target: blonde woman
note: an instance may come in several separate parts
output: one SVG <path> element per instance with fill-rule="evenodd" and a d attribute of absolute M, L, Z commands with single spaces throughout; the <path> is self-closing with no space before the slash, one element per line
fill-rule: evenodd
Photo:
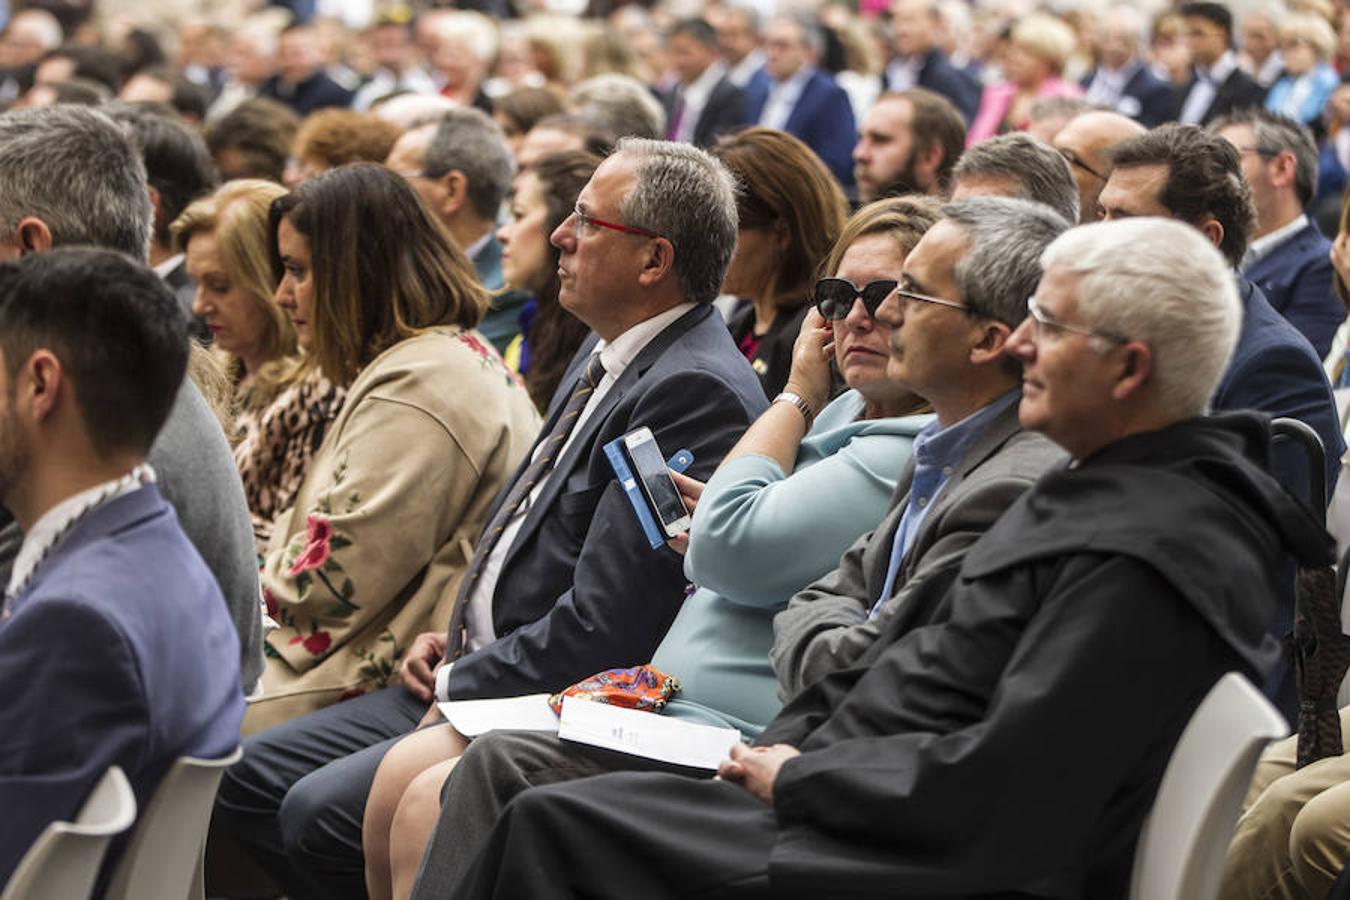
<path fill-rule="evenodd" d="M 1064 67 L 1077 48 L 1077 39 L 1072 29 L 1060 19 L 1044 14 L 1034 14 L 1022 18 L 1013 28 L 1004 66 L 1005 81 L 985 87 L 979 110 L 967 136 L 967 147 L 998 134 L 1026 129 L 1030 121 L 1031 104 L 1036 100 L 1054 97 L 1077 97 L 1083 93 L 1079 86 L 1061 77 Z"/>
<path fill-rule="evenodd" d="M 293 325 L 273 300 L 276 281 L 270 253 L 269 207 L 287 190 L 269 181 L 246 179 L 227 183 L 213 194 L 190 205 L 171 226 L 175 240 L 186 256 L 186 267 L 198 286 L 193 310 L 212 330 L 217 357 L 223 360 L 233 387 L 235 454 L 253 521 L 256 544 L 260 553 L 269 539 L 273 520 L 291 505 L 312 456 L 342 402 L 342 391 L 300 357 Z"/>
<path fill-rule="evenodd" d="M 1265 100 L 1266 109 L 1284 115 L 1311 126 L 1319 123 L 1332 93 L 1340 84 L 1340 77 L 1329 61 L 1336 49 L 1336 35 L 1330 24 L 1322 17 L 1309 13 L 1296 13 L 1289 16 L 1280 27 L 1280 45 L 1284 61 L 1284 72 L 1271 88 Z"/>

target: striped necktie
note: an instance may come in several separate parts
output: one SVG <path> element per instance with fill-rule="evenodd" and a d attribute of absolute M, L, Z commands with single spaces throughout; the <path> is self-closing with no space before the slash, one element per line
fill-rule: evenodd
<path fill-rule="evenodd" d="M 517 478 L 506 498 L 484 530 L 460 587 L 459 594 L 449 630 L 448 654 L 451 659 L 463 653 L 466 642 L 464 628 L 469 602 L 487 561 L 517 510 L 541 479 L 548 474 L 580 415 L 605 373 L 599 353 L 593 353 L 574 387 L 565 407 L 549 433 L 537 446 L 537 452 L 528 468 Z"/>

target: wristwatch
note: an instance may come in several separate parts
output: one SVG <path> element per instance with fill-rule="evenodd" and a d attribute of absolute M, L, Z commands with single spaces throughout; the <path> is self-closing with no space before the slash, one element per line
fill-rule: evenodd
<path fill-rule="evenodd" d="M 799 394 L 789 391 L 783 391 L 773 398 L 771 403 L 775 404 L 780 403 L 787 403 L 792 405 L 798 409 L 804 418 L 808 431 L 811 426 L 814 416 L 814 414 L 810 406 Z"/>

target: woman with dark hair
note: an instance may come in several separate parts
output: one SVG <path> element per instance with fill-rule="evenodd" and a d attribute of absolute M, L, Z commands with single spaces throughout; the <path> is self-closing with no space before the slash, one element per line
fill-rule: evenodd
<path fill-rule="evenodd" d="M 520 313 L 521 335 L 507 350 L 508 360 L 521 374 L 532 399 L 541 412 L 545 411 L 570 361 L 590 329 L 558 304 L 560 282 L 558 274 L 559 250 L 550 243 L 550 235 L 572 212 L 579 194 L 599 164 L 601 157 L 582 151 L 571 151 L 548 156 L 514 180 L 509 219 L 496 234 L 503 248 L 502 269 L 506 287 L 532 294 Z"/>
<path fill-rule="evenodd" d="M 272 204 L 273 250 L 282 274 L 276 300 L 290 317 L 299 341 L 327 378 L 347 389 L 346 400 L 310 464 L 291 509 L 277 518 L 262 570 L 264 598 L 279 627 L 268 635 L 262 699 L 250 705 L 244 728 L 248 734 L 389 683 L 400 655 L 414 636 L 449 621 L 451 603 L 492 499 L 516 467 L 537 432 L 538 418 L 521 384 L 474 328 L 488 303 L 468 261 L 402 178 L 382 166 L 361 162 L 324 173 Z"/>
<path fill-rule="evenodd" d="M 847 213 L 847 200 L 824 164 L 803 142 L 785 132 L 756 127 L 722 138 L 711 152 L 732 170 L 742 188 L 737 204 L 739 220 L 736 249 L 723 282 L 723 292 L 751 301 L 732 315 L 729 324 L 734 338 L 754 369 L 770 398 L 782 391 L 790 369 L 793 346 L 809 306 L 809 298 L 818 268 L 841 232 Z"/>

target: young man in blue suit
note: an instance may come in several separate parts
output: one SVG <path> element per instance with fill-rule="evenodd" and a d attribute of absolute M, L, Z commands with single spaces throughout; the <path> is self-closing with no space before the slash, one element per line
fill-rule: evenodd
<path fill-rule="evenodd" d="M 1161 216 L 1179 219 L 1203 231 L 1236 270 L 1244 257 L 1256 218 L 1250 192 L 1241 176 L 1240 155 L 1231 143 L 1198 127 L 1170 123 L 1116 146 L 1112 153 L 1114 167 L 1098 201 L 1106 220 L 1137 216 Z M 1328 484 L 1334 483 L 1344 445 L 1331 389 L 1319 359 L 1308 340 L 1274 310 L 1257 284 L 1235 272 L 1244 313 L 1238 344 L 1211 400 L 1214 412 L 1254 409 L 1273 417 L 1291 417 L 1303 421 L 1316 431 L 1324 446 Z M 1293 495 L 1307 499 L 1309 484 L 1307 457 L 1302 448 L 1286 441 L 1274 445 L 1273 468 L 1275 476 Z M 1287 666 L 1282 664 L 1266 685 L 1267 692 L 1289 716 L 1295 711 L 1294 685 Z M 1279 582 L 1284 593 L 1270 632 L 1278 638 L 1289 632 L 1293 619 L 1292 569 Z M 1323 505 L 1326 499 L 1318 497 L 1313 506 Z"/>
<path fill-rule="evenodd" d="M 1252 192 L 1257 218 L 1255 233 L 1242 265 L 1243 274 L 1260 287 L 1273 307 L 1310 340 L 1319 358 L 1328 355 L 1335 333 L 1347 312 L 1332 290 L 1333 272 L 1329 257 L 1331 243 L 1304 211 L 1311 203 L 1316 190 L 1317 149 L 1307 127 L 1287 117 L 1262 110 L 1251 110 L 1214 121 L 1210 129 L 1233 144 L 1240 154 L 1244 176 Z"/>
<path fill-rule="evenodd" d="M 707 478 L 749 423 L 766 408 L 761 386 L 712 305 L 736 241 L 734 180 L 718 161 L 690 145 L 627 138 L 596 172 L 551 240 L 560 249 L 561 304 L 594 330 L 564 377 L 534 449 L 497 500 L 462 585 L 448 633 L 420 635 L 404 658 L 403 684 L 357 698 L 250 737 L 243 761 L 226 773 L 217 802 L 215 823 L 229 831 L 293 898 L 365 896 L 360 822 L 376 770 L 389 748 L 428 715 L 428 701 L 556 692 L 595 672 L 650 657 L 685 598 L 682 559 L 666 547 L 652 550 L 602 449 L 605 444 L 640 426 L 649 427 L 666 454 L 685 447 L 694 453 L 693 477 Z M 433 730 L 453 744 L 449 726 Z"/>
<path fill-rule="evenodd" d="M 173 296 L 151 271 L 112 251 L 70 248 L 0 265 L 0 501 L 15 516 L 25 535 L 0 608 L 0 806 L 0 885 L 9 877 L 27 848 L 51 821 L 71 818 L 110 765 L 123 767 L 143 809 L 165 771 L 178 756 L 221 757 L 237 747 L 244 704 L 240 688 L 238 642 L 217 583 L 158 490 L 146 455 L 175 401 L 188 359 L 186 324 Z"/>
<path fill-rule="evenodd" d="M 817 69 L 815 64 L 823 51 L 823 37 L 819 24 L 805 14 L 773 18 L 766 30 L 765 45 L 767 60 L 765 68 L 771 80 L 769 91 L 761 101 L 754 97 L 747 99 L 747 117 L 750 122 L 786 131 L 801 139 L 819 156 L 847 192 L 853 189 L 852 152 L 856 137 L 855 121 L 848 95 L 831 76 Z"/>

